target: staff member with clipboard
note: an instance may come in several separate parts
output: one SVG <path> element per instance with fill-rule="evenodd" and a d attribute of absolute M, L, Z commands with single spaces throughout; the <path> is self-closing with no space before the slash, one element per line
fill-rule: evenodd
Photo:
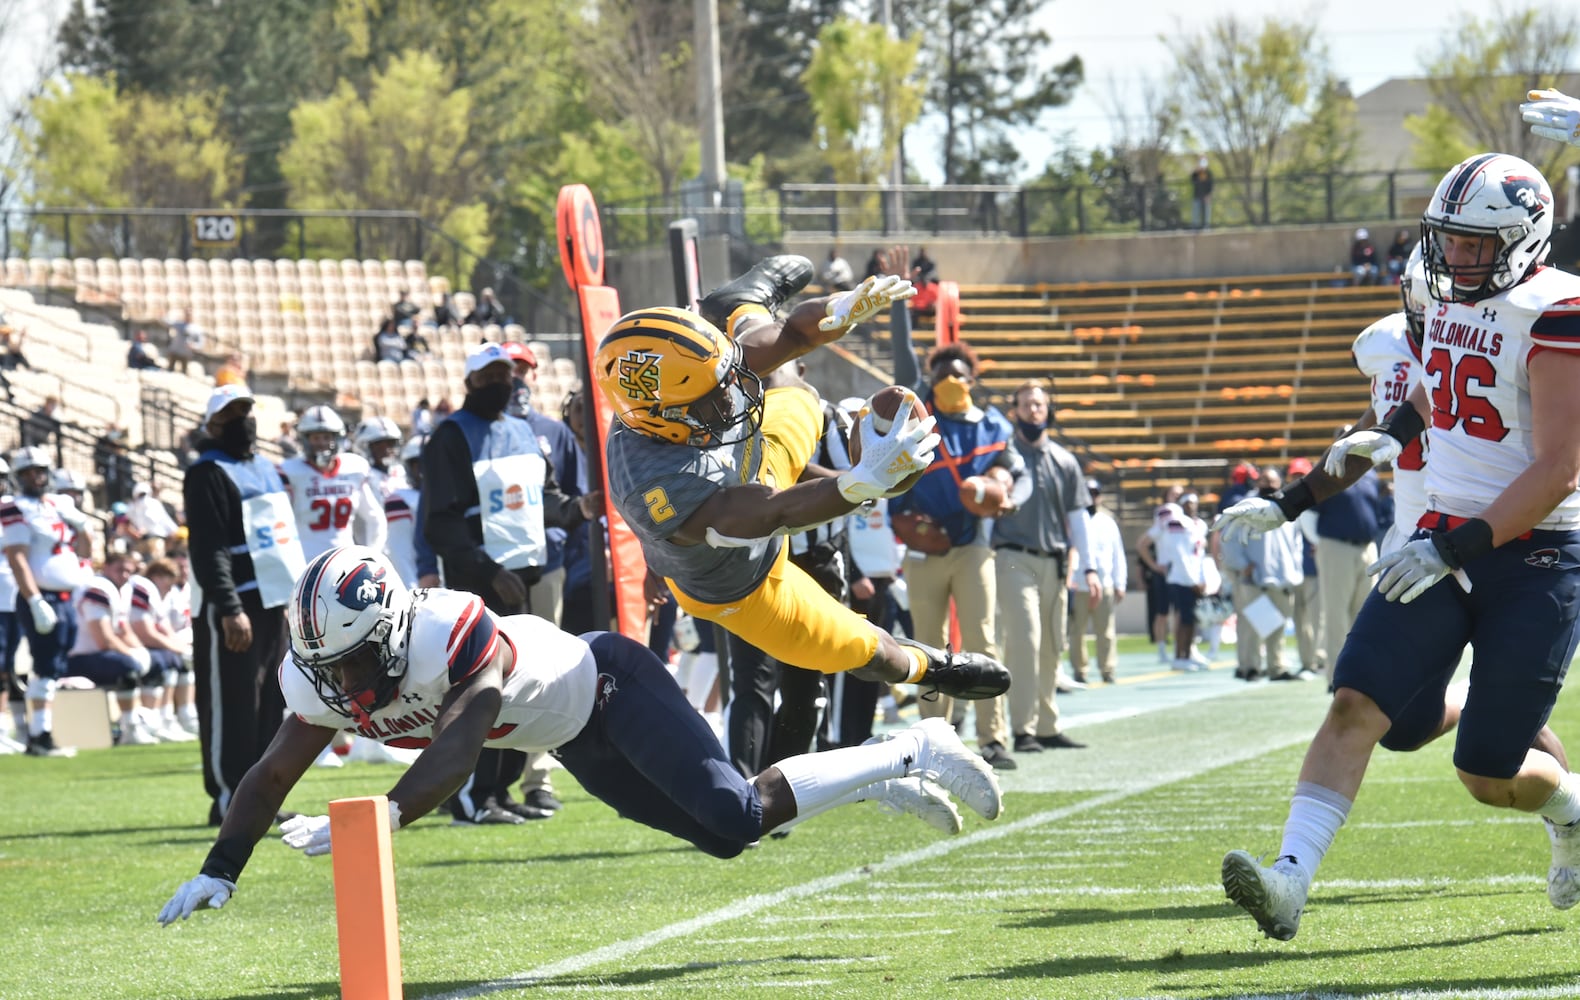
<path fill-rule="evenodd" d="M 288 494 L 273 464 L 257 454 L 253 395 L 243 383 L 216 387 L 207 402 L 199 459 L 186 471 L 183 487 L 193 588 L 194 666 L 205 788 L 212 800 L 208 825 L 218 826 L 241 779 L 268 747 L 283 719 L 285 706 L 277 674 L 288 644 L 283 609 L 305 564 Z"/>

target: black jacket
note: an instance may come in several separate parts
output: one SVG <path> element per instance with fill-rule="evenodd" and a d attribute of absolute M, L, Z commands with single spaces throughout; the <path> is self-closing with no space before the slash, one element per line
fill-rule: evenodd
<path fill-rule="evenodd" d="M 186 470 L 183 482 L 183 497 L 187 517 L 189 561 L 192 575 L 202 592 L 205 604 L 216 607 L 222 616 L 231 616 L 244 611 L 235 587 L 255 579 L 251 559 L 247 553 L 233 554 L 230 547 L 245 544 L 240 494 L 230 477 L 217 462 L 208 461 L 193 465 Z M 198 443 L 199 454 L 218 447 L 218 441 L 205 439 Z"/>
<path fill-rule="evenodd" d="M 444 565 L 446 587 L 473 593 L 492 592 L 491 581 L 501 567 L 482 550 L 482 523 L 480 513 L 465 513 L 480 505 L 471 452 L 460 426 L 448 420 L 439 423 L 422 451 L 423 473 L 420 531 Z M 546 468 L 543 489 L 544 526 L 573 529 L 583 522 L 578 498 L 564 493 L 558 485 L 552 462 L 545 456 Z M 535 568 L 518 571 L 526 583 L 536 582 L 541 572 Z"/>

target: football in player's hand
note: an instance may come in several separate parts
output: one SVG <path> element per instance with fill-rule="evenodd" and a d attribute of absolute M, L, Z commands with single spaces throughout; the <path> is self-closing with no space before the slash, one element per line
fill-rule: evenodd
<path fill-rule="evenodd" d="M 1007 498 L 1007 490 L 998 477 L 983 475 L 968 477 L 961 482 L 959 491 L 961 502 L 968 512 L 977 516 L 993 517 L 1002 512 Z"/>
<path fill-rule="evenodd" d="M 880 435 L 886 434 L 891 430 L 894 420 L 908 399 L 912 405 L 906 419 L 919 420 L 927 418 L 927 410 L 915 393 L 901 386 L 888 386 L 871 396 L 856 417 L 850 432 L 849 451 L 852 465 L 859 463 L 861 452 L 861 430 L 864 422 L 870 421 L 873 430 Z M 901 495 L 915 485 L 926 470 L 921 470 L 907 477 L 885 496 L 891 497 Z"/>

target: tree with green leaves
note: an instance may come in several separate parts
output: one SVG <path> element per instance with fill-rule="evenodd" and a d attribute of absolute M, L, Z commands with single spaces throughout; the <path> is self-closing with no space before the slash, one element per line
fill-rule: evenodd
<path fill-rule="evenodd" d="M 70 74 L 51 82 L 30 107 L 31 126 L 20 135 L 21 152 L 35 205 L 42 207 L 230 207 L 238 202 L 241 182 L 241 161 L 219 124 L 219 95 L 190 93 L 167 97 L 145 93 L 118 94 L 114 79 Z M 127 256 L 137 252 L 138 226 L 131 226 L 132 246 L 122 243 L 123 227 L 107 220 L 73 226 L 74 251 L 81 255 Z M 145 252 L 164 256 L 171 248 L 163 242 Z"/>
<path fill-rule="evenodd" d="M 1517 110 L 1528 90 L 1563 85 L 1574 77 L 1566 74 L 1580 57 L 1580 15 L 1571 8 L 1550 5 L 1496 13 L 1486 21 L 1469 14 L 1423 63 L 1432 102 L 1422 114 L 1407 116 L 1404 127 L 1416 138 L 1412 159 L 1423 169 L 1441 170 L 1473 154 L 1493 150 L 1520 156 L 1538 167 L 1551 180 L 1580 158 L 1574 149 L 1533 136 L 1520 120 Z"/>
<path fill-rule="evenodd" d="M 1219 203 L 1249 223 L 1262 220 L 1260 180 L 1288 164 L 1286 145 L 1294 128 L 1309 117 L 1328 78 L 1325 47 L 1318 41 L 1316 21 L 1268 17 L 1257 24 L 1226 14 L 1196 34 L 1179 33 L 1161 38 L 1174 58 L 1174 79 L 1187 138 L 1218 161 L 1227 176 L 1219 179 Z"/>
<path fill-rule="evenodd" d="M 920 38 L 892 39 L 881 26 L 840 19 L 826 25 L 820 33 L 803 80 L 816 117 L 818 143 L 837 183 L 878 183 L 897 150 L 899 133 L 919 118 L 924 86 L 915 78 Z"/>
<path fill-rule="evenodd" d="M 1048 0 L 949 0 L 943 3 L 912 1 L 906 4 L 900 21 L 903 35 L 921 34 L 924 46 L 923 69 L 931 83 L 929 110 L 943 117 L 942 171 L 944 184 L 1010 183 L 1019 171 L 1020 155 L 1011 131 L 1036 126 L 1046 112 L 1068 102 L 1085 73 L 1078 55 L 1050 67 L 1041 64 L 1051 46 L 1051 36 L 1037 25 L 1037 17 Z"/>
<path fill-rule="evenodd" d="M 477 193 L 482 186 L 481 159 L 473 149 L 471 137 L 473 102 L 470 90 L 452 88 L 450 75 L 437 59 L 425 53 L 411 52 L 395 57 L 384 70 L 373 72 L 366 97 L 343 80 L 325 100 L 300 102 L 291 112 L 292 140 L 280 157 L 280 169 L 290 188 L 290 207 L 302 209 L 395 210 L 414 211 L 469 247 L 487 247 L 488 208 Z M 320 251 L 345 257 L 354 254 L 353 235 L 344 224 L 326 222 L 309 226 L 310 242 Z M 418 249 L 402 231 L 384 253 L 416 258 Z M 438 256 L 439 248 L 431 248 L 435 265 L 449 260 Z"/>

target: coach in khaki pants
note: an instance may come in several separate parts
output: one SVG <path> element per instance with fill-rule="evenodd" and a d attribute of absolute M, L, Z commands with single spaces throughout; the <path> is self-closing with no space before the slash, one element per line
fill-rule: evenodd
<path fill-rule="evenodd" d="M 956 546 L 941 554 L 926 555 L 909 550 L 903 567 L 917 641 L 942 648 L 949 644 L 950 601 L 952 596 L 960 630 L 960 648 L 1000 659 L 995 640 L 995 585 L 993 555 L 978 532 L 977 540 Z M 1004 767 L 1001 756 L 1008 739 L 1004 710 L 1004 695 L 974 703 L 979 754 L 997 767 Z M 918 705 L 921 716 L 951 718 L 955 699 L 940 697 L 936 701 L 922 700 Z"/>
<path fill-rule="evenodd" d="M 1079 555 L 1087 597 L 1101 600 L 1103 589 L 1088 543 L 1090 495 L 1078 461 L 1045 432 L 1049 408 L 1046 392 L 1035 382 L 1017 388 L 1012 415 L 1016 428 L 1012 444 L 1025 463 L 1032 484 L 1028 495 L 1012 510 L 997 518 L 992 529 L 1003 661 L 1011 673 L 1009 711 L 1015 752 L 1038 752 L 1047 748 L 1078 748 L 1083 746 L 1061 731 L 1056 700 L 1057 677 L 1064 651 L 1068 593 L 1067 558 L 1072 549 Z"/>

